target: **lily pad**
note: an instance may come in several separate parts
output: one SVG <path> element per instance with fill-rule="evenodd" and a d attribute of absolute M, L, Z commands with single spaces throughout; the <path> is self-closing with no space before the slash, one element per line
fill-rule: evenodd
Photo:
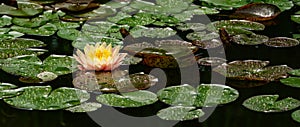
<path fill-rule="evenodd" d="M 29 28 L 17 26 L 12 26 L 11 29 L 12 29 L 19 32 L 29 35 L 44 36 L 50 36 L 54 34 L 55 34 L 55 33 L 57 30 L 56 26 L 50 23 L 48 23 L 40 27 L 36 28 Z"/>
<path fill-rule="evenodd" d="M 178 121 L 191 120 L 196 119 L 201 117 L 205 114 L 201 109 L 197 109 L 194 107 L 175 106 L 173 107 L 171 107 L 160 110 L 156 115 L 162 119 L 167 120 L 180 120 Z"/>
<path fill-rule="evenodd" d="M 81 32 L 75 29 L 62 29 L 58 31 L 57 34 L 59 37 L 69 40 L 76 40 L 78 36 L 80 33 Z"/>
<path fill-rule="evenodd" d="M 31 110 L 56 110 L 68 108 L 74 106 L 79 105 L 83 102 L 87 101 L 90 97 L 89 93 L 85 91 L 72 88 L 66 88 L 64 87 L 56 89 L 52 91 L 52 88 L 49 86 L 32 86 L 28 87 L 23 87 L 24 93 L 19 96 L 13 97 L 15 98 L 10 98 L 4 99 L 5 102 L 10 105 L 17 108 Z"/>
<path fill-rule="evenodd" d="M 1 83 L 0 86 L 0 99 L 8 98 L 17 96 L 23 93 L 24 91 L 20 89 L 17 89 L 16 90 L 17 86 L 9 83 Z"/>
<path fill-rule="evenodd" d="M 136 28 L 130 31 L 130 32 L 132 36 L 136 38 L 141 37 L 159 38 L 164 38 L 172 36 L 174 36 L 177 32 L 169 27 L 163 28 L 154 28 L 138 27 L 134 27 Z"/>
<path fill-rule="evenodd" d="M 206 41 L 214 39 L 219 38 L 219 34 L 214 32 L 210 33 L 207 33 L 203 31 L 204 32 L 194 32 L 187 34 L 186 38 L 193 41 L 197 40 L 200 41 Z"/>
<path fill-rule="evenodd" d="M 291 116 L 292 116 L 292 119 L 300 123 L 300 110 L 296 110 L 298 111 L 294 111 Z"/>
<path fill-rule="evenodd" d="M 2 32 L 4 33 L 0 32 L 1 34 L 0 35 L 0 39 L 12 39 L 20 37 L 24 35 L 25 34 L 15 31 L 10 31 L 8 32 L 9 31 L 5 32 L 6 33 Z"/>
<path fill-rule="evenodd" d="M 79 105 L 65 109 L 66 110 L 74 113 L 89 112 L 95 111 L 100 108 L 102 107 L 102 105 L 98 103 L 93 102 L 85 103 L 87 102 L 83 103 Z"/>
<path fill-rule="evenodd" d="M 281 100 L 277 100 L 279 97 L 279 95 L 262 95 L 258 96 L 255 96 L 248 99 L 243 102 L 243 106 L 251 110 L 259 112 L 282 112 L 292 110 L 300 106 L 300 101 L 290 97 Z"/>
<path fill-rule="evenodd" d="M 262 35 L 253 34 L 249 35 L 241 34 L 239 35 L 237 35 L 233 36 L 232 41 L 238 44 L 245 45 L 258 45 L 266 42 L 269 41 L 269 37 Z"/>
<path fill-rule="evenodd" d="M 22 38 L 16 38 L 14 39 L 4 39 L 0 40 L 0 59 L 3 59 L 17 56 L 22 55 L 29 55 L 33 54 L 40 55 L 47 51 L 48 50 L 41 49 L 37 49 L 46 45 L 42 42 L 38 40 Z"/>
<path fill-rule="evenodd" d="M 8 16 L 5 15 L 1 17 L 0 20 L 0 27 L 8 26 L 12 24 L 11 19 L 12 21 L 12 18 Z"/>
<path fill-rule="evenodd" d="M 287 77 L 287 73 L 293 69 L 285 65 L 272 66 L 266 67 L 269 63 L 268 61 L 254 60 L 246 60 L 244 61 L 234 61 L 227 64 L 223 64 L 215 68 L 214 67 L 214 71 L 226 76 L 228 78 L 236 80 L 241 80 L 260 81 L 273 81 L 278 80 L 278 79 Z"/>
<path fill-rule="evenodd" d="M 84 13 L 80 14 L 76 14 L 75 17 L 88 18 L 88 19 L 91 18 L 95 18 L 100 19 L 105 18 L 112 15 L 116 13 L 116 9 L 112 8 L 108 6 L 104 6 L 104 5 L 100 7 L 91 11 Z"/>
<path fill-rule="evenodd" d="M 198 64 L 204 66 L 216 66 L 226 63 L 227 60 L 223 58 L 215 57 L 204 57 L 206 58 L 202 58 L 198 60 Z"/>
<path fill-rule="evenodd" d="M 17 16 L 27 17 L 36 15 L 42 12 L 43 10 L 43 6 L 42 6 L 38 4 L 27 2 L 17 2 L 18 6 L 18 8 L 17 8 L 3 4 L 0 5 L 0 14 L 6 15 Z"/>
<path fill-rule="evenodd" d="M 176 28 L 183 31 L 192 30 L 197 31 L 201 31 L 206 29 L 206 25 L 205 25 L 201 23 L 183 23 L 185 24 L 181 24 L 178 26 Z"/>
<path fill-rule="evenodd" d="M 296 77 L 288 77 L 290 78 L 282 79 L 281 78 L 280 82 L 286 85 L 294 87 L 300 88 L 300 78 Z"/>
<path fill-rule="evenodd" d="M 148 91 L 144 91 L 140 90 L 140 91 L 131 92 L 127 93 L 122 93 L 122 95 L 112 94 L 103 94 L 96 97 L 97 101 L 103 104 L 115 107 L 119 107 L 123 108 L 130 107 L 139 107 L 152 104 L 156 102 L 158 100 L 156 94 L 153 93 Z"/>
<path fill-rule="evenodd" d="M 300 76 L 300 69 L 296 69 L 294 70 L 293 70 L 289 72 L 288 73 L 295 76 Z"/>
<path fill-rule="evenodd" d="M 213 40 L 203 40 L 205 41 L 196 40 L 192 41 L 193 45 L 194 45 L 201 49 L 210 49 L 219 47 L 223 45 L 223 44 L 220 40 L 216 39 L 211 39 Z"/>
<path fill-rule="evenodd" d="M 122 65 L 132 65 L 140 63 L 143 59 L 138 57 L 135 57 L 131 55 L 126 55 L 122 62 Z"/>
<path fill-rule="evenodd" d="M 300 15 L 291 15 L 291 20 L 299 24 L 300 24 Z"/>
<path fill-rule="evenodd" d="M 68 56 L 51 55 L 42 62 L 37 56 L 33 55 L 25 55 L 23 56 L 19 56 L 3 60 L 1 67 L 4 71 L 11 74 L 20 76 L 24 77 L 22 81 L 27 81 L 24 79 L 36 79 L 37 82 L 44 82 L 49 81 L 49 77 L 51 79 L 56 79 L 53 77 L 57 77 L 54 75 L 62 75 L 70 73 L 76 70 L 72 67 L 73 63 L 72 65 L 73 58 Z M 52 72 L 51 74 L 44 72 Z M 41 80 L 42 79 L 46 80 L 45 81 Z M 41 79 L 39 77 L 43 77 Z"/>
<path fill-rule="evenodd" d="M 38 27 L 46 24 L 49 20 L 48 18 L 47 20 L 47 18 L 43 16 L 38 16 L 40 17 L 30 18 L 32 19 L 28 18 L 24 18 L 14 17 L 12 21 L 13 24 L 16 25 L 23 27 L 33 28 L 34 27 Z"/>
<path fill-rule="evenodd" d="M 290 38 L 284 37 L 275 37 L 277 38 L 273 38 L 269 39 L 269 41 L 264 43 L 266 46 L 278 48 L 283 47 L 293 47 L 299 45 L 300 43 L 298 40 Z"/>

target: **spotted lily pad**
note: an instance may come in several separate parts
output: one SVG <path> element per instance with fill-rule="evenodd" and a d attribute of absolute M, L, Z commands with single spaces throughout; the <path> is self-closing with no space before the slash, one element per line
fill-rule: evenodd
<path fill-rule="evenodd" d="M 205 41 L 196 40 L 192 41 L 193 45 L 194 45 L 201 49 L 210 49 L 219 47 L 223 45 L 223 44 L 220 40 L 216 39 L 211 39 L 213 40 L 203 40 Z"/>
<path fill-rule="evenodd" d="M 24 35 L 25 34 L 15 31 L 7 31 L 3 32 L 0 32 L 0 39 L 12 39 L 20 37 Z M 5 29 L 4 27 L 3 29 Z"/>
<path fill-rule="evenodd" d="M 288 73 L 295 76 L 300 76 L 300 69 L 296 69 L 294 70 L 293 70 L 289 72 Z"/>
<path fill-rule="evenodd" d="M 55 8 L 66 11 L 77 12 L 84 11 L 97 8 L 99 7 L 99 3 L 92 2 L 95 0 L 80 0 L 82 1 L 74 0 L 67 0 L 66 2 L 58 3 L 54 5 L 55 7 Z"/>
<path fill-rule="evenodd" d="M 197 109 L 194 107 L 175 106 L 173 107 L 171 107 L 160 110 L 156 115 L 162 119 L 167 120 L 177 120 L 182 121 L 187 120 L 191 120 L 199 118 L 205 114 L 201 109 Z"/>
<path fill-rule="evenodd" d="M 245 45 L 256 45 L 264 43 L 268 41 L 269 41 L 269 37 L 262 35 L 253 34 L 249 35 L 243 34 L 239 34 L 241 35 L 237 35 L 233 36 L 232 41 L 238 44 Z"/>
<path fill-rule="evenodd" d="M 57 34 L 59 37 L 69 40 L 76 40 L 78 36 L 80 33 L 81 32 L 75 29 L 62 29 L 58 31 Z"/>
<path fill-rule="evenodd" d="M 293 120 L 294 120 L 300 123 L 300 110 L 296 110 L 298 111 L 294 111 L 291 116 Z"/>
<path fill-rule="evenodd" d="M 24 91 L 20 89 L 16 89 L 17 87 L 18 86 L 8 83 L 0 83 L 0 99 L 8 98 L 17 96 L 23 93 Z"/>
<path fill-rule="evenodd" d="M 88 102 L 90 103 L 83 103 L 79 105 L 65 109 L 65 110 L 75 113 L 86 112 L 90 112 L 95 111 L 100 108 L 102 107 L 102 105 L 98 103 L 92 102 Z"/>
<path fill-rule="evenodd" d="M 280 95 L 262 95 L 258 96 L 255 96 L 248 99 L 243 102 L 243 106 L 251 110 L 259 112 L 282 112 L 292 110 L 300 106 L 300 101 L 290 97 L 280 100 L 278 100 L 279 96 Z"/>
<path fill-rule="evenodd" d="M 287 73 L 292 70 L 291 68 L 285 65 L 272 66 L 266 67 L 269 63 L 268 61 L 254 60 L 246 60 L 244 61 L 234 61 L 227 64 L 223 64 L 215 68 L 214 67 L 214 71 L 226 76 L 227 78 L 237 80 L 242 80 L 261 81 L 273 81 L 278 80 L 278 79 L 287 77 Z"/>
<path fill-rule="evenodd" d="M 290 78 L 282 79 L 281 78 L 280 82 L 286 85 L 294 87 L 300 88 L 300 78 L 296 77 L 288 77 Z"/>
<path fill-rule="evenodd" d="M 3 4 L 0 5 L 0 14 L 15 16 L 20 16 L 24 17 L 33 16 L 38 14 L 42 12 L 43 10 L 43 6 L 42 6 L 38 4 L 27 2 L 18 2 L 18 8 L 17 8 Z"/>
<path fill-rule="evenodd" d="M 157 93 L 158 95 L 159 100 L 170 105 L 190 106 L 201 107 L 205 107 L 214 106 L 220 104 L 224 104 L 229 103 L 237 99 L 239 95 L 238 91 L 230 87 L 224 85 L 212 84 L 201 84 L 196 89 L 189 85 L 174 86 L 165 88 L 161 90 Z"/>
<path fill-rule="evenodd" d="M 206 58 L 202 58 L 198 60 L 198 64 L 204 66 L 216 66 L 226 63 L 227 60 L 223 58 L 215 57 L 204 57 Z"/>
<path fill-rule="evenodd" d="M 122 62 L 122 65 L 132 65 L 140 63 L 142 60 L 142 58 L 131 56 L 133 55 L 126 55 Z"/>
<path fill-rule="evenodd" d="M 122 95 L 112 94 L 103 94 L 96 97 L 97 101 L 103 104 L 115 107 L 119 107 L 123 108 L 130 107 L 139 107 L 152 104 L 156 102 L 158 100 L 156 94 L 153 93 L 148 91 L 144 91 L 140 90 L 140 91 L 131 92 L 127 93 L 122 93 Z"/>
<path fill-rule="evenodd" d="M 291 47 L 299 45 L 300 43 L 298 40 L 290 38 L 284 37 L 278 37 L 274 38 L 268 39 L 270 40 L 264 43 L 264 44 L 270 47 L 274 47 L 278 48 L 283 47 Z"/>
<path fill-rule="evenodd" d="M 8 98 L 3 100 L 10 105 L 17 108 L 31 110 L 55 110 L 68 108 L 74 106 L 79 105 L 83 102 L 87 101 L 90 97 L 89 93 L 85 91 L 72 88 L 66 88 L 64 87 L 56 89 L 52 91 L 52 88 L 49 86 L 32 86 L 28 87 L 23 87 L 22 89 L 24 90 L 23 94 L 20 95 L 13 98 Z"/>
<path fill-rule="evenodd" d="M 2 27 L 7 26 L 13 24 L 11 22 L 12 18 L 8 16 L 5 15 L 1 17 L 0 20 L 0 27 Z"/>
<path fill-rule="evenodd" d="M 139 30 L 141 34 L 139 35 L 133 34 L 133 37 L 143 37 L 158 38 L 164 38 L 172 36 L 174 36 L 177 32 L 171 28 L 169 27 L 165 27 L 167 28 L 145 28 L 139 29 Z"/>
<path fill-rule="evenodd" d="M 78 17 L 83 18 L 88 18 L 86 19 L 93 18 L 99 18 L 97 19 L 105 18 L 112 15 L 116 13 L 116 9 L 112 8 L 109 6 L 102 5 L 102 6 L 98 8 L 91 11 L 89 11 L 85 13 L 79 14 L 75 14 L 74 16 L 78 18 Z"/>
<path fill-rule="evenodd" d="M 219 38 L 219 34 L 214 32 L 210 33 L 202 32 L 193 32 L 188 34 L 187 34 L 186 38 L 193 41 L 197 40 L 198 41 L 206 41 L 214 39 Z"/>
<path fill-rule="evenodd" d="M 36 28 L 29 28 L 17 26 L 12 26 L 11 29 L 12 29 L 19 32 L 29 35 L 45 36 L 50 36 L 54 34 L 55 34 L 55 33 L 57 30 L 56 26 L 50 23 L 48 23 L 40 27 Z"/>
<path fill-rule="evenodd" d="M 47 51 L 47 50 L 37 48 L 42 47 L 46 45 L 42 42 L 38 40 L 22 38 L 16 38 L 14 39 L 4 39 L 0 40 L 0 50 L 1 56 L 0 54 L 0 59 L 8 58 L 21 55 L 28 55 L 33 54 L 40 55 Z"/>
<path fill-rule="evenodd" d="M 51 81 L 48 79 L 55 79 L 58 75 L 62 75 L 70 73 L 74 71 L 75 70 L 77 70 L 72 67 L 72 64 L 73 58 L 68 56 L 51 55 L 42 62 L 37 56 L 33 55 L 26 55 L 22 56 L 19 56 L 3 60 L 1 67 L 5 72 L 15 75 L 21 76 L 23 77 L 21 81 L 22 81 L 26 82 L 26 78 L 28 81 L 29 79 L 33 82 L 42 82 Z"/>
<path fill-rule="evenodd" d="M 177 26 L 177 29 L 184 31 L 191 30 L 197 31 L 201 31 L 206 29 L 206 25 L 205 25 L 201 23 L 185 23 L 183 24 L 179 24 L 181 25 Z"/>

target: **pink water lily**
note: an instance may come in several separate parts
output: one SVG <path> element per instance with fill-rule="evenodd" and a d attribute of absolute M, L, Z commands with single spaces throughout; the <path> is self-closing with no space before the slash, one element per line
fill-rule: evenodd
<path fill-rule="evenodd" d="M 122 61 L 127 54 L 125 53 L 119 53 L 120 47 L 121 46 L 117 46 L 113 48 L 112 48 L 111 44 L 107 45 L 106 43 L 102 43 L 101 46 L 98 42 L 95 46 L 87 44 L 84 49 L 84 54 L 82 51 L 78 50 L 76 52 L 76 56 L 74 53 L 74 57 L 80 65 L 78 65 L 78 68 L 81 70 L 86 70 L 105 71 L 110 71 L 115 69 L 121 65 Z"/>

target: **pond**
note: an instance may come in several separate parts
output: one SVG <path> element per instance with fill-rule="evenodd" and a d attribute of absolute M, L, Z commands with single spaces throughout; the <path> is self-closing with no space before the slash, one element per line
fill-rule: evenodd
<path fill-rule="evenodd" d="M 0 6 L 0 83 L 0 127 L 7 127 L 51 127 L 55 126 L 70 127 L 100 127 L 135 126 L 182 127 L 186 126 L 199 127 L 258 127 L 267 126 L 280 127 L 284 126 L 293 127 L 300 126 L 300 100 L 299 93 L 300 81 L 299 62 L 300 54 L 299 17 L 300 13 L 299 1 L 280 0 L 276 1 L 268 0 L 229 0 L 225 1 L 211 0 L 108 0 L 16 0 L 4 0 Z M 78 51 L 88 54 L 84 49 L 88 43 L 90 52 L 95 47 L 103 46 L 95 56 L 102 59 L 109 57 L 110 50 L 121 50 L 114 54 L 113 63 L 107 62 L 100 66 L 86 65 L 84 61 L 89 57 L 83 58 Z M 124 63 L 120 65 L 116 58 L 121 59 Z"/>

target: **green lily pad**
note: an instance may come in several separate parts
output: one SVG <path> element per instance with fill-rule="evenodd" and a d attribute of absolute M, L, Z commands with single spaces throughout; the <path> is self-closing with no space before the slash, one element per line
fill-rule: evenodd
<path fill-rule="evenodd" d="M 256 96 L 249 98 L 243 102 L 243 106 L 251 110 L 259 112 L 282 112 L 292 110 L 300 106 L 300 101 L 290 97 L 281 100 L 277 100 L 279 97 L 279 95 L 259 95 L 261 96 Z"/>
<path fill-rule="evenodd" d="M 11 20 L 12 22 L 12 18 L 8 16 L 5 15 L 1 17 L 0 20 L 0 27 L 8 26 L 12 24 Z"/>
<path fill-rule="evenodd" d="M 219 34 L 214 32 L 210 33 L 207 33 L 204 31 L 200 32 L 194 32 L 187 34 L 186 38 L 190 40 L 196 41 L 194 40 L 202 41 L 206 41 L 214 39 L 219 38 Z"/>
<path fill-rule="evenodd" d="M 78 36 L 80 33 L 81 32 L 75 29 L 62 29 L 58 31 L 57 34 L 59 37 L 69 40 L 76 40 Z"/>
<path fill-rule="evenodd" d="M 180 120 L 178 121 L 191 120 L 196 119 L 201 117 L 205 114 L 201 109 L 197 109 L 194 107 L 174 106 L 176 107 L 171 107 L 160 110 L 156 115 L 162 119 L 167 120 Z"/>
<path fill-rule="evenodd" d="M 201 107 L 214 106 L 220 104 L 224 104 L 232 102 L 236 100 L 239 96 L 239 92 L 236 90 L 228 86 L 216 84 L 202 84 L 197 87 L 197 92 L 198 94 L 194 105 L 197 107 Z"/>
<path fill-rule="evenodd" d="M 136 38 L 141 37 L 159 38 L 164 38 L 172 36 L 174 36 L 177 32 L 170 28 L 169 27 L 165 28 L 154 28 L 140 27 L 136 27 L 130 31 L 131 35 Z"/>
<path fill-rule="evenodd" d="M 50 20 L 45 17 L 41 16 L 38 17 L 33 18 L 29 19 L 31 18 L 23 18 L 15 17 L 12 19 L 12 23 L 19 26 L 24 27 L 32 28 L 34 27 L 38 27 L 46 24 L 46 23 Z"/>
<path fill-rule="evenodd" d="M 232 40 L 234 40 L 232 41 L 238 44 L 245 45 L 258 45 L 266 42 L 269 41 L 269 37 L 262 35 L 253 34 L 249 35 L 250 36 L 243 34 L 239 34 L 241 35 L 237 35 L 233 36 Z"/>
<path fill-rule="evenodd" d="M 204 66 L 216 66 L 226 63 L 227 60 L 223 58 L 215 57 L 204 57 L 206 58 L 202 58 L 198 60 L 198 64 Z"/>
<path fill-rule="evenodd" d="M 48 50 L 41 49 L 37 49 L 46 45 L 42 42 L 38 40 L 22 38 L 16 38 L 14 39 L 4 39 L 0 40 L 0 59 L 3 59 L 17 56 L 22 55 L 28 55 L 33 54 L 40 55 L 47 51 Z"/>
<path fill-rule="evenodd" d="M 24 35 L 25 34 L 15 31 L 11 31 L 4 33 L 5 31 L 2 33 L 0 31 L 1 35 L 0 33 L 0 39 L 12 39 L 20 37 Z M 4 27 L 3 29 L 5 29 Z"/>
<path fill-rule="evenodd" d="M 23 93 L 24 91 L 20 89 L 14 89 L 18 87 L 17 86 L 9 83 L 0 83 L 0 99 L 8 98 L 17 96 Z"/>
<path fill-rule="evenodd" d="M 281 78 L 280 82 L 286 85 L 294 87 L 300 88 L 300 78 L 296 77 L 288 77 L 290 78 L 282 79 Z"/>
<path fill-rule="evenodd" d="M 193 45 L 194 45 L 201 49 L 209 49 L 216 48 L 222 46 L 223 43 L 219 40 L 217 39 L 214 39 L 210 40 L 206 40 L 202 41 L 196 40 L 192 41 Z"/>
<path fill-rule="evenodd" d="M 293 47 L 299 45 L 300 43 L 298 40 L 290 38 L 284 37 L 278 37 L 274 38 L 268 39 L 270 40 L 264 43 L 266 46 L 278 48 L 283 47 L 283 48 L 286 47 Z"/>
<path fill-rule="evenodd" d="M 41 5 L 28 2 L 18 2 L 17 5 L 18 3 L 18 8 L 17 8 L 3 4 L 0 5 L 0 14 L 6 15 L 17 16 L 27 17 L 36 15 L 42 12 L 43 10 L 43 6 L 41 6 Z"/>
<path fill-rule="evenodd" d="M 83 103 L 79 105 L 65 109 L 66 110 L 74 113 L 89 112 L 95 111 L 100 108 L 102 107 L 102 105 L 98 103 L 92 102 L 88 102 L 90 103 Z"/>
<path fill-rule="evenodd" d="M 51 23 L 54 24 L 58 30 L 71 29 L 75 29 L 80 27 L 80 23 L 76 22 L 68 22 L 60 21 L 56 21 Z"/>
<path fill-rule="evenodd" d="M 111 1 L 106 3 L 103 5 L 108 6 L 115 9 L 123 7 L 129 4 L 131 2 L 129 1 L 119 1 L 121 2 L 117 1 Z"/>
<path fill-rule="evenodd" d="M 143 59 L 138 57 L 135 57 L 131 55 L 126 55 L 124 59 L 122 61 L 122 65 L 132 65 L 140 63 Z"/>
<path fill-rule="evenodd" d="M 197 31 L 201 31 L 206 29 L 206 25 L 205 25 L 201 23 L 183 23 L 185 24 L 181 24 L 178 26 L 176 28 L 183 31 L 192 30 Z"/>
<path fill-rule="evenodd" d="M 156 94 L 153 93 L 148 91 L 144 91 L 140 90 L 140 91 L 131 92 L 127 93 L 122 93 L 122 95 L 112 94 L 103 94 L 96 97 L 97 101 L 103 104 L 115 107 L 119 107 L 123 108 L 128 107 L 139 107 L 152 104 L 156 102 L 158 100 Z"/>
<path fill-rule="evenodd" d="M 300 76 L 300 69 L 296 69 L 294 70 L 293 70 L 289 72 L 288 73 L 295 76 Z"/>
<path fill-rule="evenodd" d="M 19 32 L 29 35 L 44 36 L 50 36 L 54 34 L 55 34 L 55 33 L 57 30 L 56 26 L 50 23 L 48 23 L 40 27 L 36 28 L 29 28 L 17 26 L 12 26 L 11 29 L 12 29 Z"/>
<path fill-rule="evenodd" d="M 118 12 L 115 16 L 111 17 L 108 17 L 107 20 L 111 22 L 116 23 L 125 18 L 128 18 L 132 16 L 123 12 Z"/>
<path fill-rule="evenodd" d="M 296 110 L 298 111 L 294 111 L 291 115 L 292 119 L 300 123 L 300 110 Z"/>
<path fill-rule="evenodd" d="M 300 15 L 291 15 L 291 20 L 299 24 L 300 24 Z"/>
<path fill-rule="evenodd" d="M 151 23 L 155 22 L 155 19 L 152 18 L 153 15 L 148 13 L 139 13 L 131 17 L 120 19 L 122 20 L 119 20 L 117 24 L 125 24 L 133 27 L 138 25 L 142 25 L 142 26 L 151 24 Z"/>
<path fill-rule="evenodd" d="M 272 66 L 266 67 L 269 63 L 268 61 L 254 60 L 247 60 L 243 61 L 234 61 L 227 64 L 223 64 L 213 69 L 214 71 L 226 76 L 228 78 L 236 80 L 241 80 L 260 81 L 273 81 L 278 80 L 278 79 L 287 77 L 287 73 L 292 70 L 291 68 L 285 65 Z"/>
<path fill-rule="evenodd" d="M 157 97 L 158 95 L 159 100 L 167 104 L 172 105 L 189 106 L 193 106 L 195 102 L 195 100 L 197 96 L 197 92 L 195 88 L 189 85 L 185 84 L 186 85 L 174 86 L 169 87 L 159 90 L 157 93 Z"/>
<path fill-rule="evenodd" d="M 112 8 L 109 6 L 103 6 L 105 5 L 102 6 L 98 8 L 93 10 L 86 13 L 75 15 L 76 17 L 87 18 L 95 18 L 100 19 L 105 18 L 112 15 L 116 13 L 116 9 Z"/>
<path fill-rule="evenodd" d="M 52 88 L 49 86 L 32 86 L 28 87 L 23 87 L 24 93 L 19 96 L 13 97 L 15 98 L 10 98 L 4 99 L 5 102 L 10 105 L 17 108 L 31 110 L 56 110 L 68 108 L 74 106 L 79 105 L 83 102 L 87 101 L 90 97 L 89 93 L 85 91 L 72 88 L 64 88 L 64 87 L 56 89 L 52 91 Z"/>
<path fill-rule="evenodd" d="M 30 79 L 34 79 L 38 82 L 45 82 L 50 80 L 48 79 L 55 79 L 56 75 L 62 75 L 70 73 L 76 70 L 73 66 L 72 67 L 74 59 L 73 58 L 68 56 L 52 55 L 47 58 L 42 62 L 37 56 L 33 55 L 26 55 L 22 56 L 19 56 L 3 60 L 1 67 L 4 71 L 11 74 L 20 76 L 24 77 L 22 81 L 26 81 L 26 78 Z M 40 77 L 45 80 L 38 80 L 36 79 L 41 79 L 38 77 Z M 52 72 L 51 74 L 47 73 L 45 75 L 45 72 Z"/>

